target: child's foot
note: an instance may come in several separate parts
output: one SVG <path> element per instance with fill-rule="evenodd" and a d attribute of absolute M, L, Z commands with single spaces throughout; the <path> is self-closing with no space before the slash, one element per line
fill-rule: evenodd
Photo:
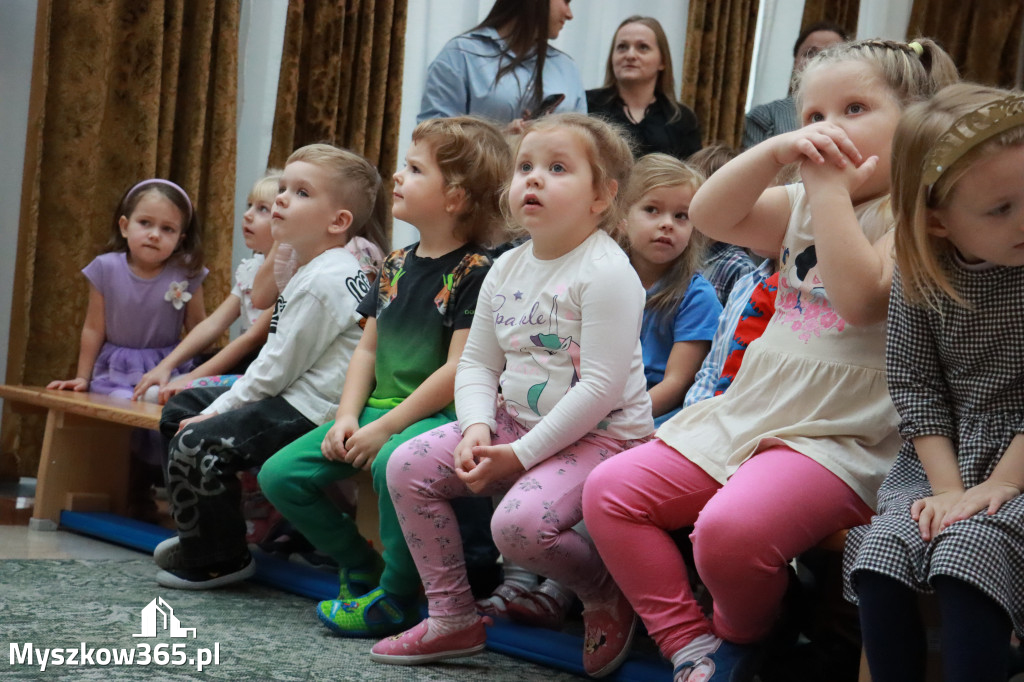
<path fill-rule="evenodd" d="M 416 665 L 430 663 L 446 659 L 470 656 L 479 653 L 484 649 L 486 641 L 485 625 L 491 624 L 491 618 L 484 616 L 479 618 L 469 626 L 447 634 L 431 636 L 430 624 L 433 619 L 425 619 L 414 627 L 400 634 L 379 641 L 371 650 L 370 659 L 376 662 L 398 665 Z"/>
<path fill-rule="evenodd" d="M 337 600 L 351 601 L 367 594 L 378 587 L 380 579 L 384 566 L 383 558 L 378 554 L 374 552 L 372 561 L 367 565 L 350 568 L 339 569 L 339 580 L 340 588 Z"/>
<path fill-rule="evenodd" d="M 153 553 L 154 561 L 159 568 L 166 570 L 170 570 L 183 567 L 180 540 L 179 536 L 175 535 L 166 539 L 158 544 Z"/>
<path fill-rule="evenodd" d="M 741 645 L 722 640 L 715 650 L 693 661 L 689 661 L 675 667 L 673 674 L 673 682 L 749 682 L 754 679 L 762 648 L 755 644 Z"/>
<path fill-rule="evenodd" d="M 612 602 L 593 607 L 584 607 L 583 616 L 585 633 L 584 638 L 583 664 L 585 672 L 592 677 L 604 677 L 619 667 L 628 655 L 636 627 L 636 616 L 631 606 L 622 593 L 616 590 L 616 598 Z"/>
<path fill-rule="evenodd" d="M 378 587 L 360 597 L 350 600 L 339 599 L 320 602 L 317 607 L 317 616 L 330 629 L 341 636 L 356 637 L 385 636 L 403 631 L 421 620 L 415 599 L 403 600 L 387 593 L 382 588 Z"/>
<path fill-rule="evenodd" d="M 488 598 L 477 600 L 475 604 L 477 611 L 483 615 L 500 618 L 504 618 L 508 615 L 507 611 L 510 603 L 519 598 L 529 595 L 529 591 L 514 583 L 503 582 L 497 586 Z"/>
<path fill-rule="evenodd" d="M 159 571 L 157 575 L 157 581 L 161 586 L 178 589 L 197 590 L 214 589 L 242 581 L 254 575 L 257 568 L 250 554 L 246 553 L 243 559 L 213 564 L 204 567 L 190 568 L 179 567 Z"/>
<path fill-rule="evenodd" d="M 556 630 L 560 630 L 563 624 L 568 609 L 553 597 L 540 590 L 535 590 L 518 596 L 507 605 L 508 617 L 514 622 L 529 626 Z"/>

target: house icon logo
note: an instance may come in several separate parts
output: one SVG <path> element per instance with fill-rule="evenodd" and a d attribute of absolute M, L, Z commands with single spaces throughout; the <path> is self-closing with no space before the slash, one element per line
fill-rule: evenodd
<path fill-rule="evenodd" d="M 133 635 L 133 637 L 153 638 L 157 637 L 158 629 L 168 631 L 170 638 L 187 638 L 191 632 L 191 638 L 196 639 L 196 628 L 183 628 L 178 618 L 174 615 L 172 607 L 161 597 L 157 597 L 141 610 L 142 626 L 142 632 Z"/>

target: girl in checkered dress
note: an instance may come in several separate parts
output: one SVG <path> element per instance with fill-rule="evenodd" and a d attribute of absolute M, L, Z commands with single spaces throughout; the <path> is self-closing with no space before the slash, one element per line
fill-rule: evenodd
<path fill-rule="evenodd" d="M 894 135 L 893 187 L 897 268 L 890 302 L 886 365 L 890 391 L 901 418 L 902 450 L 879 492 L 879 516 L 850 533 L 845 555 L 848 598 L 859 601 L 864 641 L 873 681 L 924 679 L 925 635 L 917 610 L 917 592 L 935 592 L 941 613 L 944 680 L 1005 681 L 1011 627 L 1024 635 L 1024 393 L 1024 183 L 1024 95 L 966 83 L 945 88 L 931 100 L 908 109 Z"/>

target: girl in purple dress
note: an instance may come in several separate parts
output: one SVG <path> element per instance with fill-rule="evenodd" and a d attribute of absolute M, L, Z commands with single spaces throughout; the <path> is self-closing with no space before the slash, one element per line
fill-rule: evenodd
<path fill-rule="evenodd" d="M 202 283 L 209 271 L 202 265 L 199 224 L 189 197 L 181 187 L 164 179 L 149 179 L 134 185 L 122 198 L 114 215 L 111 238 L 105 251 L 82 270 L 90 284 L 89 302 L 81 336 L 76 378 L 51 382 L 46 388 L 99 393 L 131 399 L 134 387 L 146 372 L 154 368 L 179 343 L 183 328 L 188 331 L 205 318 Z M 133 453 L 154 467 L 159 465 L 159 448 L 152 448 L 133 438 Z"/>

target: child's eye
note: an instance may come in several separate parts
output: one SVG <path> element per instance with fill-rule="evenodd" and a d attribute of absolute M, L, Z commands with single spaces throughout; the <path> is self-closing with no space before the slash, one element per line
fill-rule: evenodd
<path fill-rule="evenodd" d="M 1011 209 L 1011 203 L 1005 203 L 989 211 L 989 215 L 996 216 L 1000 216 L 1005 215 L 1009 213 Z"/>
<path fill-rule="evenodd" d="M 410 172 L 417 174 L 421 172 L 419 167 L 415 165 L 410 165 L 409 168 Z"/>
<path fill-rule="evenodd" d="M 551 171 L 555 173 L 563 173 L 567 170 L 563 164 L 559 163 L 553 163 L 551 166 Z"/>
<path fill-rule="evenodd" d="M 824 121 L 824 117 L 821 113 L 815 112 L 809 115 L 807 119 L 809 123 L 812 123 Z"/>
<path fill-rule="evenodd" d="M 686 212 L 679 212 L 674 215 L 675 219 L 682 222 L 685 222 L 689 220 L 688 213 Z"/>
<path fill-rule="evenodd" d="M 257 211 L 263 213 L 269 213 L 270 209 L 269 205 L 260 203 L 257 208 Z"/>
<path fill-rule="evenodd" d="M 296 190 L 296 195 L 302 197 L 308 197 L 309 193 L 305 189 L 301 189 L 297 191 Z"/>
<path fill-rule="evenodd" d="M 522 162 L 519 166 L 520 172 L 524 173 L 528 173 L 532 171 L 533 167 L 530 162 Z"/>
<path fill-rule="evenodd" d="M 847 108 L 847 113 L 855 115 L 865 112 L 865 107 L 861 104 L 856 103 L 850 104 Z"/>
<path fill-rule="evenodd" d="M 649 205 L 642 208 L 643 211 L 649 214 L 654 215 L 658 214 L 658 210 L 655 206 Z"/>

